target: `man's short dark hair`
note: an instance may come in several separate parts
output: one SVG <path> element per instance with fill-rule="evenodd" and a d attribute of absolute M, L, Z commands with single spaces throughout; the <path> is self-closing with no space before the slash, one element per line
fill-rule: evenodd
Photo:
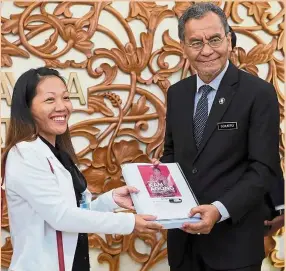
<path fill-rule="evenodd" d="M 185 40 L 185 25 L 188 20 L 193 19 L 199 19 L 205 16 L 207 13 L 212 12 L 218 15 L 221 21 L 225 31 L 226 35 L 229 31 L 229 25 L 228 25 L 226 16 L 223 10 L 215 4 L 207 2 L 202 2 L 194 4 L 192 6 L 185 11 L 183 15 L 179 18 L 178 31 L 180 40 L 183 41 Z"/>
<path fill-rule="evenodd" d="M 229 29 L 231 34 L 231 42 L 232 50 L 236 47 L 237 37 L 235 33 L 231 27 L 229 25 Z"/>

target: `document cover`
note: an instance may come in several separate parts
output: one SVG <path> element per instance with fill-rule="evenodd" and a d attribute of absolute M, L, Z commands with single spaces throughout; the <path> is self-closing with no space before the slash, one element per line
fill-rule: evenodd
<path fill-rule="evenodd" d="M 198 202 L 178 163 L 173 163 L 159 164 L 157 167 L 151 164 L 139 163 L 122 164 L 122 173 L 127 185 L 136 187 L 141 192 L 131 195 L 135 209 L 138 214 L 142 214 L 153 215 L 157 217 L 157 222 L 163 225 L 166 229 L 181 228 L 183 223 L 187 222 L 194 223 L 199 221 L 200 219 L 199 215 L 189 218 L 188 214 L 192 208 L 198 206 Z"/>

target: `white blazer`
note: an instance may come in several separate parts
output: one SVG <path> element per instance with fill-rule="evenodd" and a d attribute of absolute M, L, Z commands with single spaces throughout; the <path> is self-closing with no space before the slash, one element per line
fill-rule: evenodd
<path fill-rule="evenodd" d="M 113 200 L 111 192 L 104 194 L 91 203 L 91 210 L 81 209 L 77 207 L 71 175 L 62 165 L 54 155 L 48 146 L 39 138 L 31 142 L 21 142 L 11 149 L 7 157 L 5 181 L 11 237 L 13 246 L 13 254 L 9 271 L 58 271 L 58 261 L 56 237 L 56 230 L 62 231 L 66 271 L 71 271 L 78 237 L 78 233 L 130 234 L 134 230 L 135 220 L 134 214 L 128 213 L 112 213 L 113 209 L 118 207 Z M 54 175 L 51 171 L 47 157 L 54 168 Z"/>

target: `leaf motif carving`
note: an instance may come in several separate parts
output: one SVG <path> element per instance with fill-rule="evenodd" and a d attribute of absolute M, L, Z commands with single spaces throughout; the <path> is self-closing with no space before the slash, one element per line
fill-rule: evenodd
<path fill-rule="evenodd" d="M 247 57 L 246 64 L 248 65 L 252 64 L 255 65 L 265 63 L 269 61 L 273 58 L 273 54 L 276 48 L 277 44 L 277 40 L 275 39 L 273 39 L 270 43 L 266 45 L 262 44 L 259 44 L 254 47 L 248 52 Z"/>
<path fill-rule="evenodd" d="M 93 96 L 89 96 L 88 101 L 89 109 L 90 107 L 93 111 L 94 112 L 99 112 L 105 115 L 110 117 L 114 116 L 114 113 L 109 109 L 104 101 L 104 97 L 99 95 L 91 95 Z"/>
<path fill-rule="evenodd" d="M 105 78 L 102 84 L 106 85 L 110 85 L 114 80 L 117 74 L 118 69 L 119 68 L 115 65 L 111 67 L 108 63 L 102 63 L 95 71 L 94 76 L 97 77 L 98 77 L 104 73 L 105 73 Z"/>
<path fill-rule="evenodd" d="M 258 69 L 255 65 L 249 64 L 250 65 L 246 65 L 245 68 L 246 71 L 256 76 L 258 76 Z"/>
<path fill-rule="evenodd" d="M 156 3 L 154 2 L 138 2 L 132 1 L 131 3 L 130 1 L 129 15 L 127 19 L 127 21 L 129 21 L 136 17 L 137 17 L 144 22 L 143 23 L 147 26 L 151 16 L 152 10 L 156 7 Z"/>
<path fill-rule="evenodd" d="M 29 54 L 25 51 L 24 50 L 19 48 L 7 40 L 2 36 L 1 37 L 1 52 L 5 54 L 5 53 L 11 55 L 15 56 L 19 56 L 28 58 L 29 56 Z"/>
<path fill-rule="evenodd" d="M 4 62 L 0 64 L 2 65 L 0 66 L 5 66 L 3 65 L 10 67 L 12 64 L 12 60 L 10 56 L 17 56 L 27 58 L 29 58 L 29 54 L 25 51 L 22 49 L 11 43 L 7 40 L 1 35 L 1 60 Z"/>
<path fill-rule="evenodd" d="M 245 50 L 243 48 L 239 47 L 238 48 L 238 58 L 240 63 L 246 63 L 247 56 Z"/>
<path fill-rule="evenodd" d="M 243 48 L 239 47 L 237 48 L 238 52 L 238 58 L 239 64 L 240 62 L 239 68 L 244 69 L 250 73 L 256 76 L 258 76 L 258 69 L 255 65 L 266 63 L 273 59 L 273 54 L 275 51 L 277 45 L 277 41 L 278 40 L 274 39 L 270 43 L 265 45 L 263 44 L 259 44 L 255 46 L 246 54 L 245 50 Z"/>
<path fill-rule="evenodd" d="M 18 34 L 18 28 L 19 20 L 22 15 L 23 14 L 12 14 L 9 20 L 7 19 L 2 18 L 2 20 L 1 20 L 3 24 L 2 23 L 1 30 L 2 34 L 10 34 L 8 33 Z"/>
<path fill-rule="evenodd" d="M 158 5 L 154 2 L 141 2 L 131 1 L 130 4 L 129 15 L 127 19 L 125 20 L 129 21 L 133 20 L 135 17 L 143 21 L 143 22 L 149 30 L 154 31 L 157 27 L 160 22 L 165 18 L 174 16 L 174 12 L 171 10 L 169 10 L 167 5 L 165 6 L 160 6 Z"/>
<path fill-rule="evenodd" d="M 138 99 L 137 103 L 132 103 L 132 106 L 130 111 L 128 115 L 130 116 L 141 115 L 145 114 L 149 109 L 148 105 L 147 107 L 146 104 L 146 98 L 147 97 L 144 96 L 140 97 L 140 99 Z"/>
<path fill-rule="evenodd" d="M 107 163 L 107 147 L 98 147 L 93 153 L 93 160 L 92 165 L 94 168 L 98 168 L 105 167 L 105 166 Z"/>
<path fill-rule="evenodd" d="M 107 192 L 113 189 L 124 186 L 125 185 L 127 184 L 120 179 L 121 171 L 121 169 L 117 174 L 106 181 L 103 187 L 103 192 Z"/>
<path fill-rule="evenodd" d="M 82 171 L 87 180 L 89 189 L 93 193 L 100 193 L 109 191 L 111 189 L 124 185 L 124 183 L 121 179 L 121 170 L 119 170 L 114 173 L 108 173 L 106 166 L 107 164 L 107 147 L 97 147 L 93 152 L 93 160 L 90 167 Z M 141 161 L 149 162 L 150 161 L 147 155 L 146 155 L 140 150 L 138 142 L 135 140 L 128 141 L 122 140 L 122 141 L 114 143 L 113 148 L 114 157 L 114 161 L 119 165 L 120 165 L 126 162 Z"/>
<path fill-rule="evenodd" d="M 70 2 L 61 2 L 63 3 L 59 3 L 55 9 L 53 13 L 56 16 L 63 15 L 68 18 L 71 18 L 72 16 L 72 14 L 70 10 L 69 11 L 69 7 L 73 4 Z"/>
<path fill-rule="evenodd" d="M 34 3 L 34 1 L 16 1 L 14 2 L 15 6 L 25 8 L 23 7 L 28 7 Z"/>
<path fill-rule="evenodd" d="M 279 50 L 283 49 L 283 46 L 285 42 L 284 40 L 285 30 L 283 30 L 280 34 L 278 39 L 278 43 L 277 48 Z"/>
<path fill-rule="evenodd" d="M 97 128 L 92 126 L 84 125 L 82 126 L 76 126 L 78 127 L 71 126 L 70 128 L 70 132 L 72 137 L 77 136 L 82 136 L 88 139 L 90 144 L 89 145 L 92 150 L 95 147 L 93 146 L 97 146 L 97 140 L 96 136 L 99 132 L 100 130 Z"/>
<path fill-rule="evenodd" d="M 99 194 L 103 192 L 103 189 L 106 178 L 107 180 L 108 175 L 105 169 L 98 169 L 91 167 L 90 167 L 86 169 L 82 171 L 82 172 L 86 179 L 88 184 L 88 188 L 92 193 L 96 193 Z"/>
<path fill-rule="evenodd" d="M 4 247 L 3 245 L 1 248 L 1 266 L 6 267 L 4 268 L 9 268 L 12 256 L 13 250 L 12 246 L 11 239 L 10 237 L 7 237 L 5 241 Z"/>
<path fill-rule="evenodd" d="M 284 62 L 283 61 L 279 61 L 275 59 L 274 58 L 277 70 L 277 75 L 279 79 L 283 82 L 285 82 L 284 64 Z"/>
<path fill-rule="evenodd" d="M 142 154 L 140 155 L 131 161 L 134 163 L 150 163 L 151 161 L 151 160 L 148 155 L 144 154 Z"/>
<path fill-rule="evenodd" d="M 248 8 L 248 15 L 250 16 L 254 16 L 255 21 L 258 23 L 260 23 L 261 18 L 264 12 L 270 8 L 271 7 L 269 3 L 264 1 L 246 2 L 241 3 Z"/>
<path fill-rule="evenodd" d="M 8 210 L 7 205 L 6 194 L 3 199 L 2 198 L 3 202 L 3 210 L 2 208 L 3 212 L 1 214 L 1 228 L 3 228 L 7 230 L 9 230 L 9 225 Z M 5 192 L 3 193 L 7 194 Z"/>
<path fill-rule="evenodd" d="M 239 65 L 238 56 L 235 52 L 231 52 L 230 55 L 230 60 L 237 68 Z"/>
<path fill-rule="evenodd" d="M 12 63 L 12 59 L 9 55 L 5 54 L 1 54 L 1 67 L 5 66 L 10 67 L 11 67 L 13 62 Z"/>
<path fill-rule="evenodd" d="M 173 9 L 173 10 L 178 18 L 180 18 L 185 11 L 195 3 L 195 1 L 176 1 L 174 6 Z M 207 1 L 214 4 L 218 6 L 220 6 L 222 1 Z"/>
<path fill-rule="evenodd" d="M 182 15 L 186 10 L 187 9 L 192 5 L 192 3 L 187 1 L 181 2 L 176 1 L 174 6 L 173 9 L 173 10 L 178 18 L 180 18 Z"/>
<path fill-rule="evenodd" d="M 181 46 L 179 42 L 171 38 L 169 34 L 169 30 L 166 30 L 163 34 L 163 41 L 164 47 L 163 45 L 163 50 L 167 52 L 176 52 L 180 54 L 183 54 L 183 51 Z"/>
<path fill-rule="evenodd" d="M 111 256 L 110 254 L 104 253 L 100 253 L 98 257 L 98 262 L 101 263 L 107 262 L 109 265 L 109 269 L 112 270 L 119 270 L 119 262 L 120 258 L 119 255 Z"/>
<path fill-rule="evenodd" d="M 114 143 L 113 149 L 116 160 L 119 165 L 120 165 L 126 162 L 130 162 L 138 156 L 143 154 L 142 150 L 140 150 L 138 141 L 134 140 L 126 141 L 127 140 L 122 140 L 122 141 Z"/>
<path fill-rule="evenodd" d="M 93 47 L 93 42 L 89 40 L 89 36 L 87 32 L 81 29 L 76 28 L 74 25 L 68 24 L 65 28 L 64 36 L 63 36 L 66 41 L 68 41 L 70 40 L 74 41 L 74 47 L 80 51 L 81 51 L 88 56 L 86 57 L 91 57 L 92 53 L 91 54 L 91 50 Z"/>
<path fill-rule="evenodd" d="M 81 62 L 77 63 L 73 60 L 67 60 L 63 63 L 59 61 L 61 60 L 55 59 L 43 59 L 45 62 L 47 67 L 56 68 L 62 68 L 62 69 L 70 67 L 77 68 L 86 68 L 88 61 L 89 60 L 85 60 Z"/>
<path fill-rule="evenodd" d="M 113 106 L 114 107 L 119 107 L 122 103 L 122 101 L 119 95 L 116 94 L 111 92 L 105 92 L 107 93 L 103 93 L 102 96 L 108 98 Z"/>

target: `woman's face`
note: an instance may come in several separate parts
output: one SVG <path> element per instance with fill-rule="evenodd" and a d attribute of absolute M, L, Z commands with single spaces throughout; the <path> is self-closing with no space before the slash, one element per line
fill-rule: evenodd
<path fill-rule="evenodd" d="M 155 168 L 153 171 L 155 176 L 160 176 L 161 173 L 160 170 Z"/>
<path fill-rule="evenodd" d="M 36 91 L 36 96 L 33 98 L 31 106 L 31 112 L 34 120 L 38 128 L 39 134 L 49 141 L 54 145 L 56 136 L 64 133 L 67 129 L 68 125 L 68 121 L 72 111 L 72 105 L 69 97 L 69 93 L 65 85 L 60 78 L 55 76 L 51 76 L 46 78 L 39 82 Z"/>

